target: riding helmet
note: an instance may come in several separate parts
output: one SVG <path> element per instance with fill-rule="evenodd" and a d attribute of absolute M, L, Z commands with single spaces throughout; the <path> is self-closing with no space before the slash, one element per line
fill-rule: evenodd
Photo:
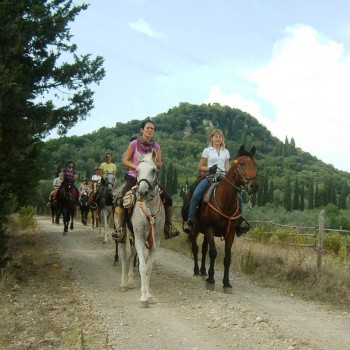
<path fill-rule="evenodd" d="M 89 179 L 85 177 L 83 180 L 84 181 L 89 181 Z"/>
<path fill-rule="evenodd" d="M 74 165 L 74 161 L 72 160 L 68 160 L 67 162 L 67 166 L 70 162 L 71 163 Z"/>

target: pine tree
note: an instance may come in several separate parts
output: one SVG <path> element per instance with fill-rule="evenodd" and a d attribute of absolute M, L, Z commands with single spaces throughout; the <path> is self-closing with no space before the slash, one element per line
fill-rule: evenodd
<path fill-rule="evenodd" d="M 289 212 L 290 212 L 292 208 L 291 199 L 291 185 L 289 175 L 286 180 L 285 185 L 283 197 L 283 202 L 285 209 Z"/>
<path fill-rule="evenodd" d="M 296 178 L 295 182 L 295 186 L 294 190 L 293 199 L 292 209 L 295 210 L 299 210 L 300 208 L 299 198 L 300 194 L 299 191 L 299 187 L 298 178 Z"/>

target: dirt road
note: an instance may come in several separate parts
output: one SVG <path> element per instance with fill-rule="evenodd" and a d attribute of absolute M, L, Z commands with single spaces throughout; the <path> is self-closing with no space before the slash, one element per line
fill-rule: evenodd
<path fill-rule="evenodd" d="M 202 278 L 192 276 L 192 261 L 188 258 L 163 249 L 158 250 L 152 277 L 151 288 L 157 302 L 147 309 L 141 308 L 138 301 L 140 296 L 140 281 L 136 272 L 136 288 L 125 292 L 119 292 L 121 264 L 113 265 L 114 251 L 114 241 L 103 244 L 98 232 L 77 222 L 75 229 L 66 236 L 62 236 L 62 226 L 52 225 L 48 217 L 38 217 L 37 221 L 41 232 L 57 250 L 62 266 L 72 270 L 81 295 L 89 299 L 93 314 L 85 322 L 98 324 L 105 334 L 106 340 L 104 348 L 123 350 L 128 349 L 193 349 L 210 350 L 214 349 L 277 350 L 350 350 L 350 314 L 327 311 L 319 305 L 299 300 L 295 297 L 284 295 L 275 290 L 261 288 L 250 283 L 243 275 L 232 275 L 233 295 L 224 294 L 221 287 L 222 271 L 217 270 L 216 275 L 217 286 L 215 291 L 205 291 L 205 283 Z M 184 236 L 175 238 L 185 240 Z"/>

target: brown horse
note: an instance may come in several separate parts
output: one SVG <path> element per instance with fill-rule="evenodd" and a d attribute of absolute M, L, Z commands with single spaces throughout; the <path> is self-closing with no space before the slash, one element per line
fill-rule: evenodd
<path fill-rule="evenodd" d="M 93 181 L 92 184 L 92 190 L 89 195 L 88 202 L 88 207 L 90 208 L 91 212 L 92 224 L 92 228 L 99 227 L 99 226 L 101 219 L 101 218 L 99 214 L 97 206 L 95 208 L 93 205 L 98 188 L 98 183 L 95 181 Z"/>
<path fill-rule="evenodd" d="M 78 191 L 72 183 L 65 183 L 64 186 L 59 188 L 57 194 L 57 199 L 60 205 L 61 210 L 64 224 L 64 228 L 63 235 L 67 234 L 69 223 L 70 225 L 70 230 L 74 230 L 74 217 L 76 210 L 77 202 L 79 195 Z"/>
<path fill-rule="evenodd" d="M 215 244 L 214 237 L 219 237 L 225 241 L 224 272 L 223 283 L 224 293 L 232 293 L 232 287 L 229 280 L 229 270 L 231 262 L 231 250 L 236 231 L 237 221 L 240 217 L 239 210 L 239 203 L 238 194 L 240 190 L 240 186 L 245 186 L 249 195 L 257 191 L 259 186 L 257 178 L 257 168 L 255 158 L 256 149 L 253 145 L 249 153 L 241 146 L 237 157 L 234 161 L 232 166 L 224 178 L 216 184 L 208 201 L 203 200 L 200 204 L 195 215 L 194 220 L 193 234 L 188 237 L 192 243 L 192 251 L 194 259 L 194 275 L 206 275 L 205 259 L 209 248 L 209 252 L 210 264 L 206 281 L 208 288 L 212 288 L 215 282 L 214 273 L 215 260 L 217 256 L 217 250 Z M 200 233 L 204 233 L 204 238 L 202 248 L 202 257 L 200 271 L 198 264 L 198 251 L 197 238 Z M 188 201 L 190 195 L 188 192 L 184 199 L 183 209 Z M 204 197 L 208 196 L 209 189 Z"/>

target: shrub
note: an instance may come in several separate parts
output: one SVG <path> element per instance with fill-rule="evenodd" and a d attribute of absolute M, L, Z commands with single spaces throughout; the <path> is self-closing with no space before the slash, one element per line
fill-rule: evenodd
<path fill-rule="evenodd" d="M 24 229 L 31 227 L 35 225 L 34 216 L 36 213 L 36 211 L 34 207 L 30 205 L 29 206 L 23 207 L 20 210 L 20 218 L 21 228 Z"/>
<path fill-rule="evenodd" d="M 331 251 L 337 255 L 338 255 L 342 245 L 342 236 L 339 234 L 341 233 L 333 232 L 325 235 L 324 242 L 324 249 L 328 251 Z"/>

